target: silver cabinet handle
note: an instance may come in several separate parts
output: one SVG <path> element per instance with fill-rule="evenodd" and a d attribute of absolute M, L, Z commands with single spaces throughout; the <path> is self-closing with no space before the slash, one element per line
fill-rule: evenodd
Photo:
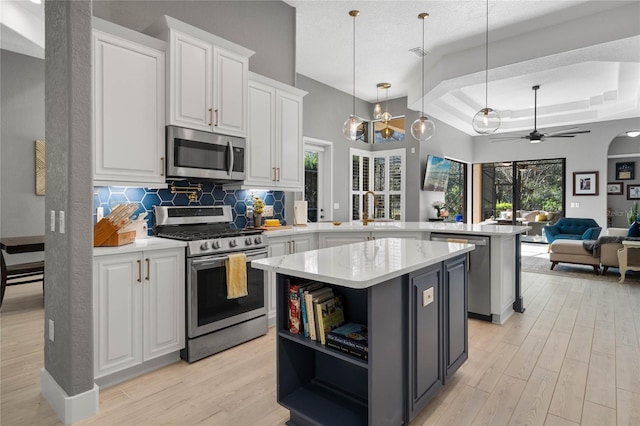
<path fill-rule="evenodd" d="M 150 278 L 150 263 L 149 258 L 145 258 L 147 272 L 146 273 L 145 281 L 146 280 L 148 281 Z"/>
<path fill-rule="evenodd" d="M 214 126 L 217 127 L 218 127 L 218 114 L 219 110 L 217 109 L 215 109 L 215 113 L 216 119 L 215 117 L 215 122 Z"/>
<path fill-rule="evenodd" d="M 165 157 L 161 157 L 161 171 L 160 176 L 165 176 Z"/>
<path fill-rule="evenodd" d="M 211 126 L 212 126 L 213 122 L 213 112 L 212 108 L 210 108 L 208 109 L 209 115 L 209 119 L 210 117 L 208 125 Z"/>
<path fill-rule="evenodd" d="M 137 282 L 141 282 L 141 278 L 142 272 L 141 267 L 142 269 L 141 260 L 138 259 L 137 261 L 138 267 L 138 275 Z"/>

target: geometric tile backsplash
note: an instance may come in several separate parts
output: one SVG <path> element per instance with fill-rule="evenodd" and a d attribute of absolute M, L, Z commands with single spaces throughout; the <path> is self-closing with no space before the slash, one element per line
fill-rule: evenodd
<path fill-rule="evenodd" d="M 148 212 L 146 218 L 150 236 L 152 232 L 153 205 L 176 206 L 201 205 L 205 206 L 214 205 L 232 205 L 233 219 L 233 225 L 238 229 L 246 228 L 247 224 L 252 225 L 252 221 L 248 220 L 245 215 L 248 205 L 251 205 L 251 194 L 255 194 L 261 197 L 267 206 L 273 206 L 275 219 L 280 219 L 284 225 L 284 191 L 244 190 L 225 190 L 222 185 L 202 182 L 202 191 L 197 192 L 197 201 L 190 202 L 186 194 L 172 194 L 170 189 L 153 189 L 134 187 L 94 187 L 93 218 L 94 224 L 96 220 L 96 207 L 103 207 L 105 217 L 119 203 L 139 203 L 138 211 L 131 217 L 135 218 L 139 213 Z M 177 181 L 172 184 L 179 186 L 189 185 L 184 181 Z M 168 182 L 170 187 L 172 182 Z"/>

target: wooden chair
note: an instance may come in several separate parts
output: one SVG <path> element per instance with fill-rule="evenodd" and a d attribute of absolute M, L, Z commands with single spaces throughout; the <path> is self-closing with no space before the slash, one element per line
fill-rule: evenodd
<path fill-rule="evenodd" d="M 44 261 L 29 262 L 20 264 L 6 265 L 4 257 L 0 249 L 1 269 L 1 279 L 0 302 L 0 307 L 4 298 L 5 292 L 7 286 L 30 283 L 42 281 L 43 291 L 44 296 Z"/>

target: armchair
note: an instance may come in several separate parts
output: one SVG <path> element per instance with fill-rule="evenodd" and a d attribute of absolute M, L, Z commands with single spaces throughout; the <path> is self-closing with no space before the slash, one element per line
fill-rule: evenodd
<path fill-rule="evenodd" d="M 559 239 L 586 240 L 586 239 L 595 240 L 597 239 L 602 229 L 600 228 L 595 220 L 587 218 L 566 218 L 562 217 L 553 225 L 548 225 L 544 226 L 543 231 L 548 243 L 551 244 L 554 240 Z"/>

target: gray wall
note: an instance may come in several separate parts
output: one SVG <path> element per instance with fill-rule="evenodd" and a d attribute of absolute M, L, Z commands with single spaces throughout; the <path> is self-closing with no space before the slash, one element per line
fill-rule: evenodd
<path fill-rule="evenodd" d="M 579 126 L 582 130 L 590 130 L 591 133 L 578 135 L 574 138 L 550 139 L 537 144 L 531 144 L 527 141 L 492 142 L 487 136 L 473 137 L 473 163 L 558 158 L 566 158 L 566 217 L 587 217 L 595 219 L 602 227 L 606 227 L 607 222 L 606 217 L 607 199 L 606 188 L 608 173 L 608 153 L 611 142 L 625 131 L 640 128 L 640 118 L 629 119 L 583 124 Z M 573 196 L 573 173 L 582 171 L 599 171 L 599 187 L 597 196 Z M 548 131 L 560 130 L 562 128 L 549 128 Z"/>
<path fill-rule="evenodd" d="M 616 158 L 608 158 L 607 182 L 623 182 L 623 194 L 619 195 L 607 195 L 607 207 L 611 209 L 613 227 L 628 227 L 629 225 L 626 215 L 628 210 L 632 207 L 634 200 L 627 200 L 627 187 L 629 184 L 636 185 L 640 185 L 640 137 L 633 138 L 625 136 L 621 136 L 614 139 L 609 148 L 609 155 Z M 635 162 L 635 174 L 634 179 L 628 180 L 620 180 L 616 179 L 615 167 L 618 162 Z M 637 201 L 640 205 L 640 200 Z"/>
<path fill-rule="evenodd" d="M 250 58 L 249 66 L 250 70 L 290 85 L 294 85 L 295 73 L 295 9 L 283 1 L 265 1 L 93 1 L 93 15 L 140 32 L 165 14 L 250 49 L 257 53 Z"/>
<path fill-rule="evenodd" d="M 44 233 L 44 213 L 45 197 L 35 195 L 35 156 L 34 140 L 45 138 L 45 117 L 44 86 L 45 64 L 44 60 L 0 49 L 0 109 L 1 113 L 0 122 L 0 236 L 11 236 L 40 235 Z M 7 256 L 7 263 L 23 262 L 43 257 L 42 255 L 27 254 Z"/>
<path fill-rule="evenodd" d="M 407 98 L 399 98 L 388 101 L 388 109 L 394 115 L 406 115 L 405 140 L 400 142 L 376 144 L 372 145 L 346 141 L 341 132 L 342 124 L 352 111 L 352 100 L 349 94 L 342 92 L 298 73 L 296 86 L 310 93 L 304 97 L 304 136 L 333 142 L 334 150 L 334 186 L 333 191 L 334 203 L 339 203 L 340 209 L 333 212 L 335 220 L 350 221 L 349 202 L 349 190 L 345 183 L 349 181 L 349 149 L 353 147 L 366 150 L 377 150 L 406 148 L 406 221 L 425 221 L 432 213 L 431 203 L 435 200 L 444 199 L 444 193 L 422 191 L 427 155 L 448 156 L 466 162 L 472 162 L 471 137 L 435 119 L 436 133 L 430 140 L 420 143 L 411 136 L 410 127 L 413 121 L 418 118 L 419 113 L 407 109 Z M 356 109 L 357 115 L 369 119 L 374 105 L 358 99 Z"/>

